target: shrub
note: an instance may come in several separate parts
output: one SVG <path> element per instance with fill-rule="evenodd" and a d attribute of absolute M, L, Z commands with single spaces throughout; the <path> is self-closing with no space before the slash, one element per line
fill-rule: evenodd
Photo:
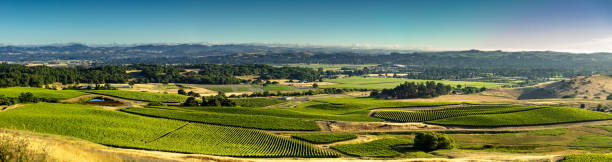
<path fill-rule="evenodd" d="M 415 138 L 414 141 L 414 147 L 421 150 L 426 151 L 431 151 L 439 149 L 450 149 L 454 148 L 454 143 L 456 142 L 452 138 L 445 134 L 433 132 L 425 132 L 421 133 L 418 133 Z"/>

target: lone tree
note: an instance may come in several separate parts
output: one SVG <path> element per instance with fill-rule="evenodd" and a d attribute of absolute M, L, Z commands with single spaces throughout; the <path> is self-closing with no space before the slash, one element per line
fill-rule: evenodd
<path fill-rule="evenodd" d="M 414 147 L 420 150 L 427 151 L 431 151 L 439 149 L 450 149 L 454 148 L 455 143 L 454 139 L 450 138 L 448 135 L 440 133 L 432 132 L 423 132 L 421 133 L 417 133 L 417 134 L 414 140 Z"/>

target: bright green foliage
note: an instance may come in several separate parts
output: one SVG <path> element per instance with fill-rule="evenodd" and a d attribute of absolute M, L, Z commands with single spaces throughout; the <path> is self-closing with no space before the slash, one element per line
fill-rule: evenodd
<path fill-rule="evenodd" d="M 189 97 L 187 96 L 175 94 L 165 94 L 161 93 L 145 92 L 130 91 L 114 90 L 88 90 L 90 91 L 85 91 L 85 92 L 97 94 L 107 95 L 115 97 L 134 100 L 145 101 L 154 101 L 170 103 L 176 103 L 183 102 Z"/>
<path fill-rule="evenodd" d="M 227 127 L 208 125 L 193 123 L 165 137 L 151 143 L 151 145 L 170 146 L 175 147 L 169 151 L 184 152 L 208 152 L 214 155 L 222 155 L 246 157 L 334 157 L 339 156 L 335 153 L 328 151 L 317 149 L 303 142 L 290 139 L 281 138 L 270 134 L 259 131 L 247 129 Z M 199 139 L 197 140 L 177 140 L 179 139 Z"/>
<path fill-rule="evenodd" d="M 422 133 L 417 133 L 414 139 L 414 147 L 420 150 L 427 151 L 431 151 L 439 149 L 451 149 L 455 147 L 454 145 L 455 141 L 447 135 L 445 134 L 434 132 L 420 132 Z"/>
<path fill-rule="evenodd" d="M 149 116 L 197 122 L 210 124 L 241 127 L 248 128 L 252 128 L 270 130 L 318 130 L 320 129 L 316 123 L 317 122 L 298 119 L 268 116 L 258 115 L 250 115 L 230 114 L 196 111 L 182 111 L 166 109 L 150 108 L 128 108 L 126 109 L 122 109 L 122 111 Z"/>
<path fill-rule="evenodd" d="M 304 111 L 302 110 L 297 110 L 293 108 L 274 108 L 264 109 L 260 108 L 240 107 L 164 107 L 168 109 L 191 110 L 209 112 L 223 113 L 228 114 L 235 114 L 256 115 L 273 116 L 287 118 L 314 119 L 312 120 L 327 120 L 350 121 L 382 121 L 381 119 L 375 118 L 367 117 L 367 112 L 363 113 L 358 113 L 338 115 L 329 114 Z"/>
<path fill-rule="evenodd" d="M 356 98 L 352 97 L 350 98 L 343 98 L 321 99 L 315 100 L 312 102 L 298 106 L 296 109 L 309 112 L 315 112 L 329 114 L 340 114 L 359 113 L 363 113 L 367 116 L 370 109 L 379 108 L 405 107 L 426 106 L 438 106 L 447 105 L 460 104 L 460 102 L 409 102 L 386 100 L 370 98 Z"/>
<path fill-rule="evenodd" d="M 231 99 L 232 101 L 236 103 L 237 106 L 246 107 L 263 107 L 277 104 L 282 103 L 287 101 L 283 100 L 276 99 L 262 98 L 240 98 L 238 99 Z"/>
<path fill-rule="evenodd" d="M 86 93 L 81 92 L 72 90 L 51 90 L 42 88 L 26 87 L 11 87 L 7 88 L 0 88 L 0 94 L 4 95 L 8 97 L 17 97 L 22 93 L 29 92 L 33 94 L 35 96 L 41 98 L 67 99 L 72 98 L 86 94 Z"/>
<path fill-rule="evenodd" d="M 522 111 L 531 110 L 539 107 L 527 106 L 499 106 L 473 106 L 452 108 L 429 110 L 421 110 L 407 111 L 397 110 L 379 111 L 374 114 L 374 117 L 381 118 L 386 120 L 404 122 L 415 122 L 428 121 L 447 118 L 454 117 L 471 115 L 492 114 L 508 113 Z"/>
<path fill-rule="evenodd" d="M 338 83 L 340 84 L 325 85 L 321 85 L 318 87 L 325 88 L 353 88 L 376 89 L 393 88 L 404 82 L 422 82 L 433 81 L 444 84 L 453 85 L 459 85 L 471 87 L 479 87 L 494 88 L 501 87 L 504 85 L 509 85 L 509 83 L 499 83 L 483 82 L 461 81 L 435 80 L 419 80 L 415 79 L 393 78 L 386 78 L 368 77 L 364 77 L 352 76 L 354 77 L 349 77 L 337 79 L 324 80 L 328 82 Z"/>
<path fill-rule="evenodd" d="M 565 155 L 563 162 L 611 162 L 612 160 L 612 154 L 572 154 L 568 155 Z"/>
<path fill-rule="evenodd" d="M 560 128 L 558 129 L 549 129 L 539 130 L 531 131 L 532 134 L 538 135 L 555 136 L 566 134 L 567 133 L 572 131 L 566 128 Z"/>
<path fill-rule="evenodd" d="M 256 130 L 190 123 L 180 121 L 146 117 L 114 111 L 104 110 L 93 106 L 70 104 L 45 103 L 27 105 L 5 112 L 0 112 L 0 127 L 5 128 L 17 129 L 75 137 L 110 146 L 179 152 L 229 156 L 268 157 L 337 157 L 335 153 L 314 148 L 305 143 L 294 140 L 279 137 Z"/>
<path fill-rule="evenodd" d="M 527 111 L 523 111 L 511 113 L 499 114 L 475 115 L 464 116 L 428 121 L 426 123 L 445 125 L 481 126 L 511 126 L 534 125 L 547 124 L 566 123 L 573 122 L 590 121 L 612 119 L 612 114 L 610 114 L 568 107 L 546 107 Z"/>
<path fill-rule="evenodd" d="M 413 139 L 385 138 L 365 143 L 353 144 L 345 144 L 333 146 L 330 147 L 344 153 L 355 156 L 376 157 L 396 157 L 401 155 L 401 153 L 394 150 L 392 147 L 402 145 L 409 145 L 413 144 Z"/>
<path fill-rule="evenodd" d="M 316 134 L 295 134 L 291 136 L 294 138 L 299 139 L 307 141 L 311 143 L 322 144 L 331 143 L 340 141 L 344 141 L 357 138 L 357 134 L 347 133 L 320 133 Z"/>

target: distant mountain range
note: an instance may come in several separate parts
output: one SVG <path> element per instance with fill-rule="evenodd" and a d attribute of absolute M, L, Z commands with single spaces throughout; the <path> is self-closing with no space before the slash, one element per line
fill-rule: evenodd
<path fill-rule="evenodd" d="M 612 53 L 581 54 L 547 51 L 535 51 L 515 52 L 470 50 L 464 51 L 427 51 L 376 49 L 365 49 L 342 47 L 328 47 L 275 44 L 151 44 L 128 46 L 89 46 L 81 44 L 67 44 L 65 45 L 30 46 L 0 46 L 0 61 L 7 62 L 17 62 L 63 60 L 88 60 L 97 64 L 189 64 L 212 63 L 239 64 L 261 63 L 269 64 L 308 63 L 341 64 L 400 64 L 412 67 L 477 68 L 544 68 L 582 70 L 597 72 L 602 72 L 612 71 Z"/>

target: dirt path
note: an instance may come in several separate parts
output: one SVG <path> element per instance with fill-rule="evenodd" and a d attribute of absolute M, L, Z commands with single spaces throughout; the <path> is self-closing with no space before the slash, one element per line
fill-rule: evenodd
<path fill-rule="evenodd" d="M 16 108 L 22 106 L 22 104 L 17 104 L 13 105 L 5 107 L 0 108 L 0 112 L 4 111 L 8 111 Z"/>

